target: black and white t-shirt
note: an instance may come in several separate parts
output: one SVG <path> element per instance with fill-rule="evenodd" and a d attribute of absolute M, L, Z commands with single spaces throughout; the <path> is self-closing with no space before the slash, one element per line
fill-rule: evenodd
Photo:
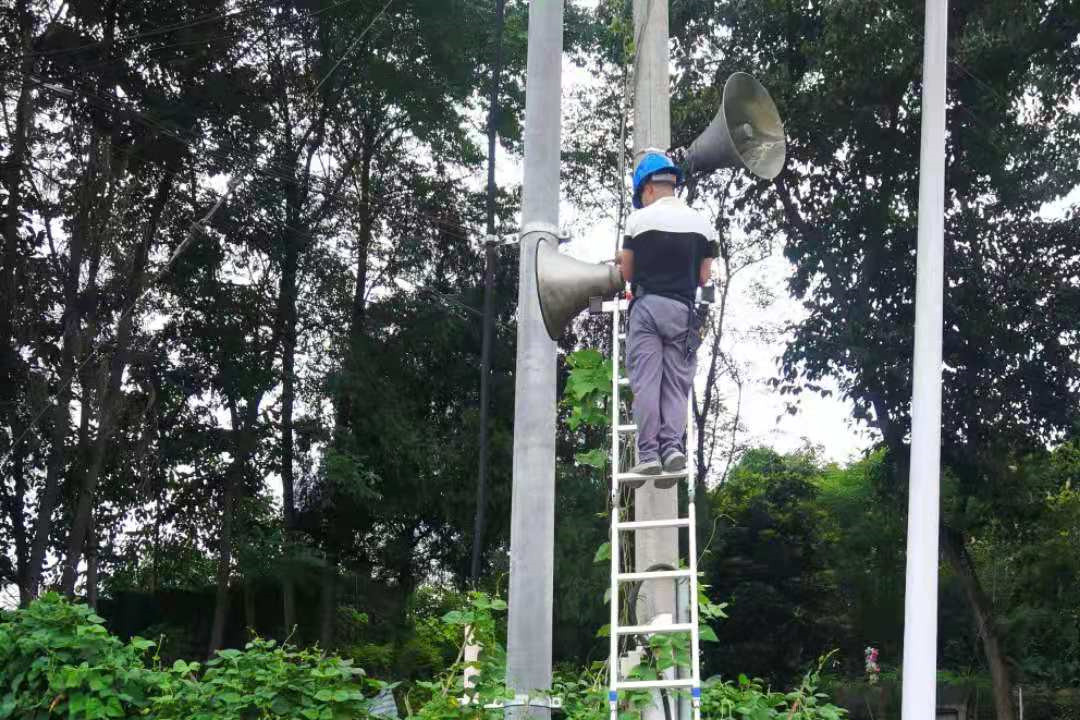
<path fill-rule="evenodd" d="M 644 208 L 633 211 L 627 219 L 623 248 L 633 251 L 633 272 L 632 289 L 635 295 L 650 294 L 662 295 L 690 304 L 694 302 L 701 262 L 706 257 L 715 257 L 716 231 L 703 215 L 689 207 L 679 197 L 663 197 Z"/>

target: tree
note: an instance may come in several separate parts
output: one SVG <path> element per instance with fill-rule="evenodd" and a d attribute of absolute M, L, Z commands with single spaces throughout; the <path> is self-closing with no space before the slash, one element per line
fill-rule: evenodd
<path fill-rule="evenodd" d="M 942 536 L 943 555 L 962 582 L 992 677 L 998 719 L 1012 720 L 1009 672 L 992 612 L 969 557 L 970 537 L 985 521 L 1009 510 L 1011 482 L 999 465 L 1003 454 L 1058 440 L 1076 418 L 1078 364 L 1071 346 L 1078 310 L 1074 217 L 1040 217 L 1039 208 L 1070 190 L 1080 179 L 1068 161 L 1080 141 L 1080 121 L 1059 88 L 1076 87 L 1078 7 L 1061 1 L 1037 7 L 1004 1 L 951 4 L 946 231 L 945 361 L 943 462 L 956 479 L 957 507 L 978 499 L 989 504 L 981 517 L 945 514 Z M 767 230 L 785 234 L 785 255 L 796 266 L 790 289 L 803 303 L 808 316 L 793 326 L 794 337 L 784 356 L 781 392 L 818 391 L 821 378 L 833 377 L 856 406 L 856 416 L 876 426 L 896 465 L 897 479 L 905 480 L 913 301 L 922 16 L 918 4 L 882 2 L 854 6 L 780 2 L 753 7 L 721 1 L 684 6 L 673 19 L 679 51 L 676 60 L 687 97 L 687 124 L 703 125 L 692 111 L 704 97 L 715 101 L 724 78 L 735 69 L 754 68 L 779 105 L 789 140 L 788 170 L 773 183 L 758 182 L 743 200 Z"/>
<path fill-rule="evenodd" d="M 732 470 L 727 482 L 711 493 L 712 513 L 719 519 L 715 539 L 703 566 L 710 593 L 732 604 L 732 618 L 718 628 L 719 643 L 709 648 L 708 662 L 712 672 L 744 672 L 778 679 L 796 676 L 827 647 L 836 647 L 845 610 L 828 563 L 836 536 L 818 498 L 819 462 L 811 449 L 783 457 L 770 449 L 749 450 Z"/>

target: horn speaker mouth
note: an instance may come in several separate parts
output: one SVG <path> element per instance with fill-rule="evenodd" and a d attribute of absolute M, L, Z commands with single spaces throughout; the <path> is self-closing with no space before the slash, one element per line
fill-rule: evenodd
<path fill-rule="evenodd" d="M 582 261 L 562 254 L 556 247 L 546 240 L 540 240 L 535 247 L 535 283 L 541 317 L 550 339 L 556 340 L 561 336 L 567 323 L 579 313 L 589 307 L 591 298 L 602 297 L 606 299 L 614 296 L 624 285 L 620 270 L 616 266 L 604 263 L 597 264 Z"/>
<path fill-rule="evenodd" d="M 741 167 L 763 179 L 771 180 L 781 172 L 785 161 L 786 145 L 783 125 L 775 104 L 764 86 L 749 74 L 736 71 L 725 82 L 720 108 L 710 125 L 691 143 L 688 153 L 687 163 L 691 172 L 707 172 L 722 167 Z"/>
<path fill-rule="evenodd" d="M 774 102 L 765 87 L 748 73 L 736 72 L 726 80 L 723 96 L 723 106 L 726 122 L 733 146 L 741 161 L 750 172 L 764 179 L 773 179 L 782 170 L 786 152 L 786 145 L 782 122 Z"/>

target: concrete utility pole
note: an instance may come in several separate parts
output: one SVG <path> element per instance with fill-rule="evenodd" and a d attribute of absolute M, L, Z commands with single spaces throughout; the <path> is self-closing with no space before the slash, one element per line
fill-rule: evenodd
<path fill-rule="evenodd" d="M 936 716 L 936 670 L 939 552 L 941 396 L 942 384 L 944 175 L 945 169 L 945 119 L 948 1 L 926 0 L 925 19 L 916 292 L 916 306 L 907 549 L 902 704 L 902 720 L 925 720 Z"/>
<path fill-rule="evenodd" d="M 634 107 L 634 165 L 646 148 L 655 148 L 666 151 L 671 145 L 668 31 L 668 0 L 634 0 L 633 8 L 635 37 L 638 41 L 636 49 Z M 678 568 L 678 528 L 662 528 L 635 532 L 635 570 L 641 572 L 659 564 Z M 675 583 L 670 580 L 654 580 L 644 583 L 635 612 L 638 622 L 644 624 L 661 614 L 670 614 L 669 623 L 675 620 Z M 635 521 L 678 517 L 678 486 L 666 490 L 656 489 L 651 482 L 635 491 Z"/>
<path fill-rule="evenodd" d="M 634 35 L 636 47 L 634 74 L 635 87 L 634 98 L 634 165 L 646 148 L 654 148 L 666 151 L 670 145 L 670 132 L 669 31 L 668 0 L 633 0 Z"/>
<path fill-rule="evenodd" d="M 537 242 L 557 243 L 560 178 L 561 73 L 563 34 L 563 0 L 531 0 L 529 12 L 521 241 L 516 364 L 508 633 L 508 687 L 518 694 L 549 690 L 552 676 L 552 634 L 556 403 L 556 345 L 549 337 L 542 320 L 535 281 L 535 262 Z M 532 706 L 507 708 L 507 717 L 550 718 L 550 709 Z"/>

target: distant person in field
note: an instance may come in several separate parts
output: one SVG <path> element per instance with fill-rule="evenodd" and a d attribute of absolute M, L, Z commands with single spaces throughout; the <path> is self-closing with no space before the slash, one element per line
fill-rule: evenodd
<path fill-rule="evenodd" d="M 702 327 L 694 308 L 697 288 L 710 280 L 712 259 L 716 256 L 716 232 L 709 221 L 674 194 L 683 181 L 682 171 L 661 151 L 647 151 L 636 167 L 633 180 L 633 211 L 627 220 L 620 263 L 624 279 L 631 283 L 633 298 L 630 305 L 626 360 L 633 396 L 633 413 L 637 429 L 637 463 L 629 472 L 645 476 L 678 473 L 686 468 L 685 436 L 689 397 L 696 365 L 696 352 L 701 342 Z M 670 488 L 677 483 L 677 477 L 664 477 L 654 481 L 658 488 Z M 627 484 L 639 488 L 647 479 L 641 478 Z"/>

